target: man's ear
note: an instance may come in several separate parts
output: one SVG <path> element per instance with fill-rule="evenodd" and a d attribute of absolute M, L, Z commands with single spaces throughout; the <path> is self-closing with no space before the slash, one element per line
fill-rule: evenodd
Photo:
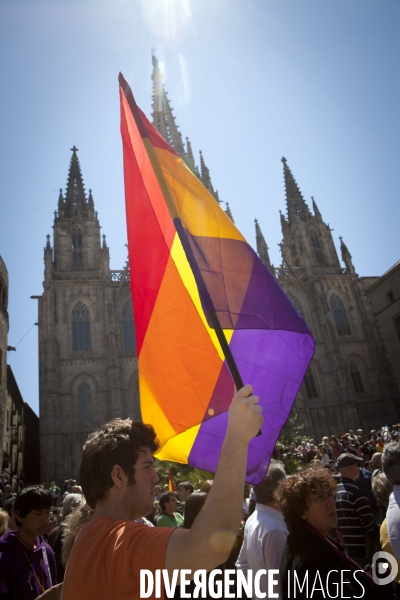
<path fill-rule="evenodd" d="M 118 489 L 123 489 L 125 486 L 127 482 L 128 478 L 124 471 L 120 465 L 113 465 L 112 469 L 110 474 L 114 484 Z"/>

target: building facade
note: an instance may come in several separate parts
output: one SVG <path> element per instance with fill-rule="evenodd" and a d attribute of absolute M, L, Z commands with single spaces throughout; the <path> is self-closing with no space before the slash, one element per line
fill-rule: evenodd
<path fill-rule="evenodd" d="M 13 492 L 18 492 L 27 484 L 38 484 L 40 480 L 39 424 L 39 418 L 23 399 L 11 368 L 7 364 L 7 394 L 3 435 L 3 471 L 7 476 Z"/>
<path fill-rule="evenodd" d="M 256 221 L 257 250 L 266 267 L 272 272 L 298 312 L 305 319 L 316 341 L 315 354 L 296 401 L 295 410 L 304 426 L 304 431 L 319 440 L 324 435 L 344 433 L 350 428 L 362 428 L 366 431 L 398 423 L 400 411 L 399 392 L 381 335 L 366 291 L 378 277 L 358 277 L 349 250 L 341 238 L 341 256 L 344 267 L 340 263 L 333 240 L 330 227 L 325 223 L 313 198 L 311 211 L 304 199 L 285 158 L 283 160 L 287 215 L 281 213 L 282 241 L 281 245 L 282 263 L 278 269 L 270 263 L 267 244 Z"/>
<path fill-rule="evenodd" d="M 65 196 L 61 190 L 54 220 L 53 247 L 48 236 L 44 254 L 45 270 L 44 291 L 39 300 L 39 335 L 41 474 L 46 483 L 77 476 L 82 446 L 89 432 L 99 425 L 115 417 L 139 417 L 137 362 L 128 266 L 115 272 L 109 269 L 109 252 L 104 235 L 101 241 L 100 226 L 91 191 L 87 194 L 84 187 L 77 152 L 74 145 Z M 361 427 L 366 430 L 399 421 L 399 394 L 376 321 L 365 291 L 376 278 L 358 278 L 346 245 L 341 241 L 343 268 L 338 258 L 329 226 L 325 224 L 314 200 L 312 213 L 304 200 L 285 159 L 283 159 L 286 192 L 287 216 L 281 215 L 282 235 L 282 263 L 278 269 L 270 263 L 267 245 L 256 220 L 256 245 L 260 258 L 277 279 L 300 314 L 304 317 L 316 340 L 315 355 L 295 404 L 295 409 L 306 433 L 315 437 Z M 189 138 L 184 145 L 165 90 L 157 59 L 153 55 L 153 124 L 220 204 L 218 194 L 212 184 L 209 170 L 200 152 L 200 167 L 196 166 Z M 225 212 L 234 220 L 228 204 Z"/>
<path fill-rule="evenodd" d="M 7 372 L 6 368 L 9 322 L 8 309 L 8 271 L 2 258 L 0 255 L 0 464 L 3 469 L 3 446 L 4 426 L 6 415 L 7 393 Z"/>
<path fill-rule="evenodd" d="M 32 409 L 23 400 L 11 368 L 7 363 L 7 350 L 16 350 L 8 345 L 9 318 L 8 313 L 8 296 L 9 290 L 8 271 L 0 255 L 0 457 L 1 473 L 5 473 L 12 487 L 12 491 L 19 491 L 23 485 L 29 482 L 38 483 L 40 475 L 39 444 L 39 419 Z"/>
<path fill-rule="evenodd" d="M 61 189 L 54 221 L 54 239 L 51 247 L 49 235 L 44 252 L 45 273 L 44 291 L 39 300 L 39 384 L 40 406 L 41 474 L 46 483 L 55 480 L 59 483 L 68 478 L 77 476 L 82 446 L 88 435 L 93 429 L 115 417 L 128 416 L 139 418 L 137 365 L 134 327 L 128 267 L 112 272 L 109 265 L 109 251 L 105 238 L 100 236 L 100 226 L 91 191 L 86 195 L 76 150 L 74 146 L 70 165 L 65 198 Z"/>
<path fill-rule="evenodd" d="M 389 361 L 399 389 L 400 389 L 400 260 L 385 273 L 370 285 L 366 290 L 366 294 L 373 308 L 374 314 L 380 328 L 387 352 Z"/>

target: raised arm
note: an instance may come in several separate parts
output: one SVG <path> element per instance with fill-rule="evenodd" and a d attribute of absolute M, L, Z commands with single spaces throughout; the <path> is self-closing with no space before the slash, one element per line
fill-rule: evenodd
<path fill-rule="evenodd" d="M 242 514 L 243 490 L 249 442 L 257 433 L 261 427 L 263 419 L 258 397 L 252 395 L 252 386 L 246 385 L 235 394 L 230 407 L 227 431 L 213 485 L 206 502 L 190 530 L 176 529 L 172 535 L 167 547 L 165 565 L 171 574 L 174 569 L 209 570 L 224 562 L 228 557 L 240 524 Z"/>

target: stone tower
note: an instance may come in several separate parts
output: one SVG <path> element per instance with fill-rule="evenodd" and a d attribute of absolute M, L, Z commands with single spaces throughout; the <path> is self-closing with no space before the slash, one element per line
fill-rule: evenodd
<path fill-rule="evenodd" d="M 275 276 L 296 309 L 305 319 L 316 340 L 315 354 L 295 404 L 295 409 L 305 426 L 305 432 L 314 435 L 319 441 L 322 435 L 343 432 L 360 427 L 366 430 L 394 423 L 399 420 L 399 402 L 398 391 L 388 364 L 380 334 L 368 300 L 364 293 L 372 278 L 359 278 L 355 271 L 349 251 L 341 238 L 341 251 L 345 269 L 341 266 L 334 244 L 330 227 L 324 221 L 313 198 L 311 212 L 288 166 L 287 161 L 282 158 L 286 196 L 287 215 L 280 214 L 283 239 L 281 244 L 282 264 L 277 270 L 270 263 L 267 246 L 257 222 L 256 227 L 257 250 L 265 265 Z"/>
<path fill-rule="evenodd" d="M 57 210 L 54 215 L 54 231 L 53 248 L 48 235 L 44 255 L 44 291 L 39 300 L 39 373 L 41 464 L 41 476 L 47 483 L 54 479 L 59 483 L 70 477 L 77 477 L 83 443 L 94 428 L 116 417 L 139 417 L 136 349 L 128 266 L 118 271 L 109 271 L 109 252 L 105 237 L 100 235 L 100 226 L 91 191 L 86 195 L 76 148 L 73 146 L 65 195 L 60 191 Z"/>
<path fill-rule="evenodd" d="M 209 168 L 206 165 L 201 150 L 200 153 L 200 169 L 196 165 L 190 141 L 186 136 L 186 150 L 182 140 L 182 136 L 177 125 L 163 81 L 163 76 L 157 60 L 153 52 L 152 58 L 153 68 L 152 78 L 153 84 L 152 107 L 153 124 L 158 131 L 198 178 L 212 195 L 219 204 L 220 202 L 218 192 L 212 185 Z"/>

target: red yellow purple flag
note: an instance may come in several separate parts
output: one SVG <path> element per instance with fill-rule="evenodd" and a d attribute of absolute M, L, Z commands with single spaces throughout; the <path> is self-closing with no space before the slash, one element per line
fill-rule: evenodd
<path fill-rule="evenodd" d="M 314 341 L 308 327 L 257 255 L 208 191 L 151 124 L 136 104 L 129 85 L 120 73 L 121 129 L 123 145 L 125 190 L 131 286 L 134 310 L 139 371 L 140 404 L 143 421 L 154 426 L 161 444 L 158 457 L 215 471 L 227 425 L 227 413 L 234 391 L 234 385 L 209 316 L 212 310 L 217 314 L 244 383 L 250 383 L 264 408 L 263 434 L 250 443 L 246 480 L 256 484 L 263 478 L 279 433 L 287 418 L 313 355 Z"/>

